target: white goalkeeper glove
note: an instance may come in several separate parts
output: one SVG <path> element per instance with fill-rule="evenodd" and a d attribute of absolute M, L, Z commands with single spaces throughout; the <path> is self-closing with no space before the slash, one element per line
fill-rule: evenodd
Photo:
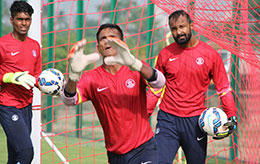
<path fill-rule="evenodd" d="M 3 82 L 6 83 L 11 83 L 19 85 L 21 85 L 27 89 L 29 90 L 35 85 L 36 81 L 35 77 L 27 73 L 30 71 L 24 71 L 26 72 L 22 72 L 8 73 L 4 74 L 3 78 Z"/>
<path fill-rule="evenodd" d="M 236 129 L 237 123 L 236 118 L 237 117 L 233 116 L 229 118 L 227 122 L 223 125 L 227 130 L 222 132 L 220 132 L 216 134 L 216 137 L 213 137 L 213 139 L 218 140 L 228 137 L 231 133 L 234 133 L 232 132 Z"/>
<path fill-rule="evenodd" d="M 100 58 L 100 57 L 98 53 L 94 53 L 86 55 L 83 53 L 85 44 L 86 46 L 86 41 L 84 38 L 83 40 L 76 42 L 71 49 L 68 57 L 70 65 L 69 75 L 69 79 L 73 81 L 77 81 L 79 80 L 82 73 L 82 72 L 87 65 L 96 61 Z"/>
<path fill-rule="evenodd" d="M 139 71 L 139 73 L 143 65 L 141 61 L 137 59 L 131 54 L 129 49 L 126 43 L 125 43 L 121 40 L 117 38 L 112 37 L 108 37 L 107 40 L 108 44 L 112 46 L 113 48 L 117 50 L 118 54 L 114 56 L 109 56 L 104 59 L 105 64 L 109 65 L 118 64 L 125 65 L 130 67 L 130 69 Z"/>

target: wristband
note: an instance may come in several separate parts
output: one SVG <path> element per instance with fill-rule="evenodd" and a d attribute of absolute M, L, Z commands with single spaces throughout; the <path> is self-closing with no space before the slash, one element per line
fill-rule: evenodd
<path fill-rule="evenodd" d="M 64 91 L 64 95 L 67 97 L 74 97 L 76 94 L 76 92 L 73 93 L 69 93 L 65 88 Z"/>
<path fill-rule="evenodd" d="M 153 73 L 151 77 L 149 79 L 145 79 L 149 82 L 154 81 L 157 79 L 157 71 L 156 70 L 152 68 L 153 69 Z"/>

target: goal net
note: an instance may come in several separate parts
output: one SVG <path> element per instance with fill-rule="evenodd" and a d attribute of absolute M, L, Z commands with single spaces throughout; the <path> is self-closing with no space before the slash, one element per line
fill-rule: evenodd
<path fill-rule="evenodd" d="M 68 75 L 68 65 L 67 56 L 70 48 L 76 41 L 86 38 L 87 42 L 85 53 L 97 52 L 96 33 L 101 24 L 110 22 L 116 23 L 123 29 L 124 39 L 131 49 L 132 54 L 154 67 L 154 59 L 161 49 L 174 40 L 169 36 L 168 19 L 168 14 L 179 8 L 189 12 L 194 23 L 194 35 L 214 48 L 221 54 L 234 93 L 234 97 L 238 110 L 238 122 L 237 131 L 229 137 L 223 140 L 217 141 L 209 137 L 208 142 L 208 148 L 207 163 L 260 163 L 260 143 L 259 139 L 260 127 L 260 100 L 260 41 L 259 0 L 196 0 L 126 0 L 42 0 L 41 12 L 41 26 L 43 69 L 50 68 L 55 68 L 63 72 L 66 79 Z M 77 106 L 69 107 L 65 106 L 59 97 L 55 98 L 42 93 L 41 118 L 42 127 L 41 152 L 41 163 L 107 163 L 106 152 L 103 133 L 94 108 L 90 101 Z M 206 106 L 216 106 L 221 107 L 221 103 L 212 83 L 207 91 Z M 181 151 L 175 159 L 173 163 L 185 163 L 185 156 Z M 101 60 L 87 67 L 85 72 L 101 65 Z M 156 109 L 151 118 L 151 126 L 155 127 L 157 114 Z"/>

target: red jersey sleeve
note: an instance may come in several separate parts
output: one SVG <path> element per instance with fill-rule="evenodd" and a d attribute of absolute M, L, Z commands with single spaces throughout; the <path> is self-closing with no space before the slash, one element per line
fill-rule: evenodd
<path fill-rule="evenodd" d="M 0 63 L 2 63 L 3 58 L 3 54 L 4 54 L 2 46 L 0 44 Z M 1 86 L 3 82 L 2 78 L 3 80 L 3 73 L 0 69 L 0 84 Z"/>
<path fill-rule="evenodd" d="M 233 116 L 237 116 L 237 109 L 236 109 L 232 93 L 232 88 L 231 90 L 230 84 L 228 80 L 227 74 L 221 57 L 216 51 L 215 54 L 216 52 L 213 65 L 211 73 L 212 78 L 214 82 L 216 89 L 217 92 L 220 97 L 222 104 L 223 109 L 227 115 L 229 117 Z"/>
<path fill-rule="evenodd" d="M 157 104 L 159 99 L 160 99 L 161 95 L 161 90 L 163 89 L 155 89 L 148 86 L 148 89 L 146 93 L 147 95 L 147 107 L 148 117 L 149 115 L 150 117 L 153 112 Z"/>
<path fill-rule="evenodd" d="M 41 50 L 40 46 L 38 42 L 36 42 L 36 44 L 38 48 L 37 49 L 37 53 L 35 54 L 38 54 L 37 61 L 36 59 L 36 64 L 34 70 L 34 75 L 32 75 L 36 78 L 36 82 L 35 86 L 38 87 L 38 78 L 42 71 L 42 59 Z"/>
<path fill-rule="evenodd" d="M 165 70 L 163 66 L 164 65 L 163 60 L 161 53 L 162 52 L 160 52 L 156 59 L 156 64 L 155 68 L 162 72 L 162 74 L 166 75 L 165 74 Z"/>

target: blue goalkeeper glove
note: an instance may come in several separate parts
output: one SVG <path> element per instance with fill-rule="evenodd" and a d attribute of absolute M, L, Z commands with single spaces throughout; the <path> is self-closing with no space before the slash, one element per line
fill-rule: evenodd
<path fill-rule="evenodd" d="M 222 139 L 229 136 L 236 128 L 237 124 L 236 117 L 234 116 L 233 116 L 228 119 L 228 123 L 227 121 L 223 126 L 224 126 L 229 130 L 222 132 L 220 132 L 216 134 L 216 137 L 213 137 L 213 139 L 218 140 Z"/>
<path fill-rule="evenodd" d="M 3 82 L 6 83 L 11 83 L 19 85 L 21 85 L 27 89 L 30 90 L 32 86 L 33 88 L 36 82 L 36 78 L 29 74 L 28 75 L 28 71 L 24 71 L 26 72 L 22 72 L 8 73 L 4 74 L 3 78 Z"/>

